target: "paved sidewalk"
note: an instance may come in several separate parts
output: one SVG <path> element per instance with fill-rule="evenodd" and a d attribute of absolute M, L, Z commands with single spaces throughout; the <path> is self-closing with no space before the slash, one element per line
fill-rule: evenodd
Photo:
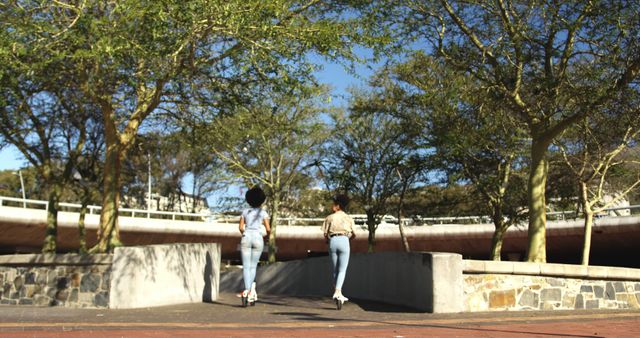
<path fill-rule="evenodd" d="M 234 294 L 222 294 L 217 302 L 128 310 L 104 310 L 0 306 L 0 337 L 221 337 L 370 337 L 640 337 L 640 310 L 613 311 L 497 312 L 489 313 L 437 314 L 419 313 L 406 308 L 371 302 L 355 301 L 347 303 L 341 311 L 336 311 L 330 298 L 306 298 L 265 296 L 253 307 L 241 308 L 239 299 Z"/>

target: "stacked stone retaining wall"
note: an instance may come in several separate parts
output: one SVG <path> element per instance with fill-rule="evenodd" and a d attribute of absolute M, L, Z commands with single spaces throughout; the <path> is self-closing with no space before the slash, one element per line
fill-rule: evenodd
<path fill-rule="evenodd" d="M 41 255 L 37 254 L 0 256 L 0 305 L 60 306 L 78 308 L 90 307 L 95 308 L 137 308 L 162 305 L 213 301 L 217 299 L 219 287 L 220 245 L 216 243 L 187 243 L 181 244 L 156 245 L 139 247 L 121 247 L 116 249 L 114 255 L 79 255 L 75 254 L 55 255 Z"/>
<path fill-rule="evenodd" d="M 108 306 L 111 271 L 111 255 L 103 255 L 83 256 L 70 254 L 71 255 L 24 255 L 0 256 L 0 284 L 2 288 L 0 292 L 0 305 L 25 305 L 77 307 L 92 307 L 103 308 Z"/>
<path fill-rule="evenodd" d="M 465 311 L 544 310 L 607 309 L 640 309 L 640 270 L 610 267 L 591 267 L 575 265 L 526 263 L 520 262 L 488 262 L 466 260 L 463 280 Z"/>

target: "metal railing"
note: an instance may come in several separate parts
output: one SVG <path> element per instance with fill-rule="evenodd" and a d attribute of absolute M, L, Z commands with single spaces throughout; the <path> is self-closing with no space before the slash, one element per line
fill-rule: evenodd
<path fill-rule="evenodd" d="M 635 213 L 640 213 L 640 205 L 631 205 L 629 206 L 624 206 L 607 208 L 593 217 L 623 217 L 627 215 L 623 215 L 624 211 L 628 212 L 628 215 L 632 215 L 637 210 Z M 548 219 L 555 220 L 561 220 L 574 219 L 582 217 L 580 212 L 575 210 L 569 210 L 565 211 L 548 212 L 547 215 Z"/>
<path fill-rule="evenodd" d="M 200 222 L 237 223 L 240 215 L 217 215 L 210 213 L 194 213 L 163 211 L 157 211 L 127 208 L 118 208 L 119 214 L 126 217 L 131 217 L 179 220 L 187 220 Z M 456 216 L 451 217 L 408 217 L 403 219 L 403 225 L 466 224 L 479 224 L 492 222 L 488 216 Z M 46 201 L 0 196 L 0 207 L 5 206 L 44 210 L 48 211 L 48 202 Z M 280 225 L 298 226 L 321 225 L 325 218 L 307 218 L 283 217 L 278 219 Z M 631 215 L 640 213 L 640 205 L 625 206 L 608 208 L 595 217 L 625 217 L 618 211 L 626 211 Z M 576 210 L 548 212 L 547 216 L 549 220 L 558 220 L 575 219 L 580 216 Z M 79 204 L 59 202 L 60 211 L 79 212 L 83 206 Z M 99 214 L 102 206 L 88 205 L 87 210 L 88 214 Z M 360 225 L 364 221 L 359 218 L 355 221 Z M 392 220 L 389 224 L 398 224 Z"/>
<path fill-rule="evenodd" d="M 211 217 L 211 213 L 190 213 L 182 212 L 160 211 L 147 210 L 127 208 L 119 208 L 118 211 L 121 216 L 127 217 L 131 217 L 159 219 L 182 220 L 197 221 L 202 222 L 209 221 Z M 0 196 L 0 207 L 5 206 L 42 210 L 48 211 L 48 201 L 26 199 Z M 78 204 L 61 202 L 59 204 L 59 211 L 76 212 L 80 212 L 82 205 Z M 87 214 L 99 214 L 102 208 L 101 206 L 87 205 Z"/>

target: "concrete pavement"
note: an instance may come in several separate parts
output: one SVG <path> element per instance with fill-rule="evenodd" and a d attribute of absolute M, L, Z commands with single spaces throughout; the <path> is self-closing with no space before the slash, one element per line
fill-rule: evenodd
<path fill-rule="evenodd" d="M 254 307 L 241 308 L 239 299 L 233 294 L 221 294 L 218 302 L 126 310 L 74 309 L 0 306 L 0 337 L 222 337 L 350 337 L 640 337 L 640 311 L 628 310 L 589 311 L 511 312 L 445 314 L 422 313 L 406 308 L 377 303 L 354 300 L 346 304 L 341 311 L 336 311 L 330 298 L 263 296 Z"/>

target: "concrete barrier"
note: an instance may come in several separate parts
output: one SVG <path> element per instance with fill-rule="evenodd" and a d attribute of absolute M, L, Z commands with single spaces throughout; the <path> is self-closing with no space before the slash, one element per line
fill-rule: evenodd
<path fill-rule="evenodd" d="M 109 294 L 109 307 L 116 309 L 155 306 L 184 303 L 209 302 L 217 299 L 219 287 L 220 255 L 221 249 L 218 243 L 199 243 L 195 244 L 179 244 L 157 245 L 138 247 L 117 247 L 113 255 L 112 276 Z"/>
<path fill-rule="evenodd" d="M 352 254 L 350 260 L 343 291 L 346 296 L 356 299 L 377 301 L 411 307 L 421 311 L 440 313 L 461 312 L 464 308 L 463 304 L 462 259 L 460 255 L 447 253 L 399 253 L 385 252 L 370 254 Z M 301 260 L 277 263 L 259 268 L 256 281 L 259 293 L 292 295 L 299 296 L 330 296 L 333 291 L 330 260 L 327 256 Z M 242 270 L 225 273 L 221 281 L 221 291 L 236 292 L 242 289 Z"/>

